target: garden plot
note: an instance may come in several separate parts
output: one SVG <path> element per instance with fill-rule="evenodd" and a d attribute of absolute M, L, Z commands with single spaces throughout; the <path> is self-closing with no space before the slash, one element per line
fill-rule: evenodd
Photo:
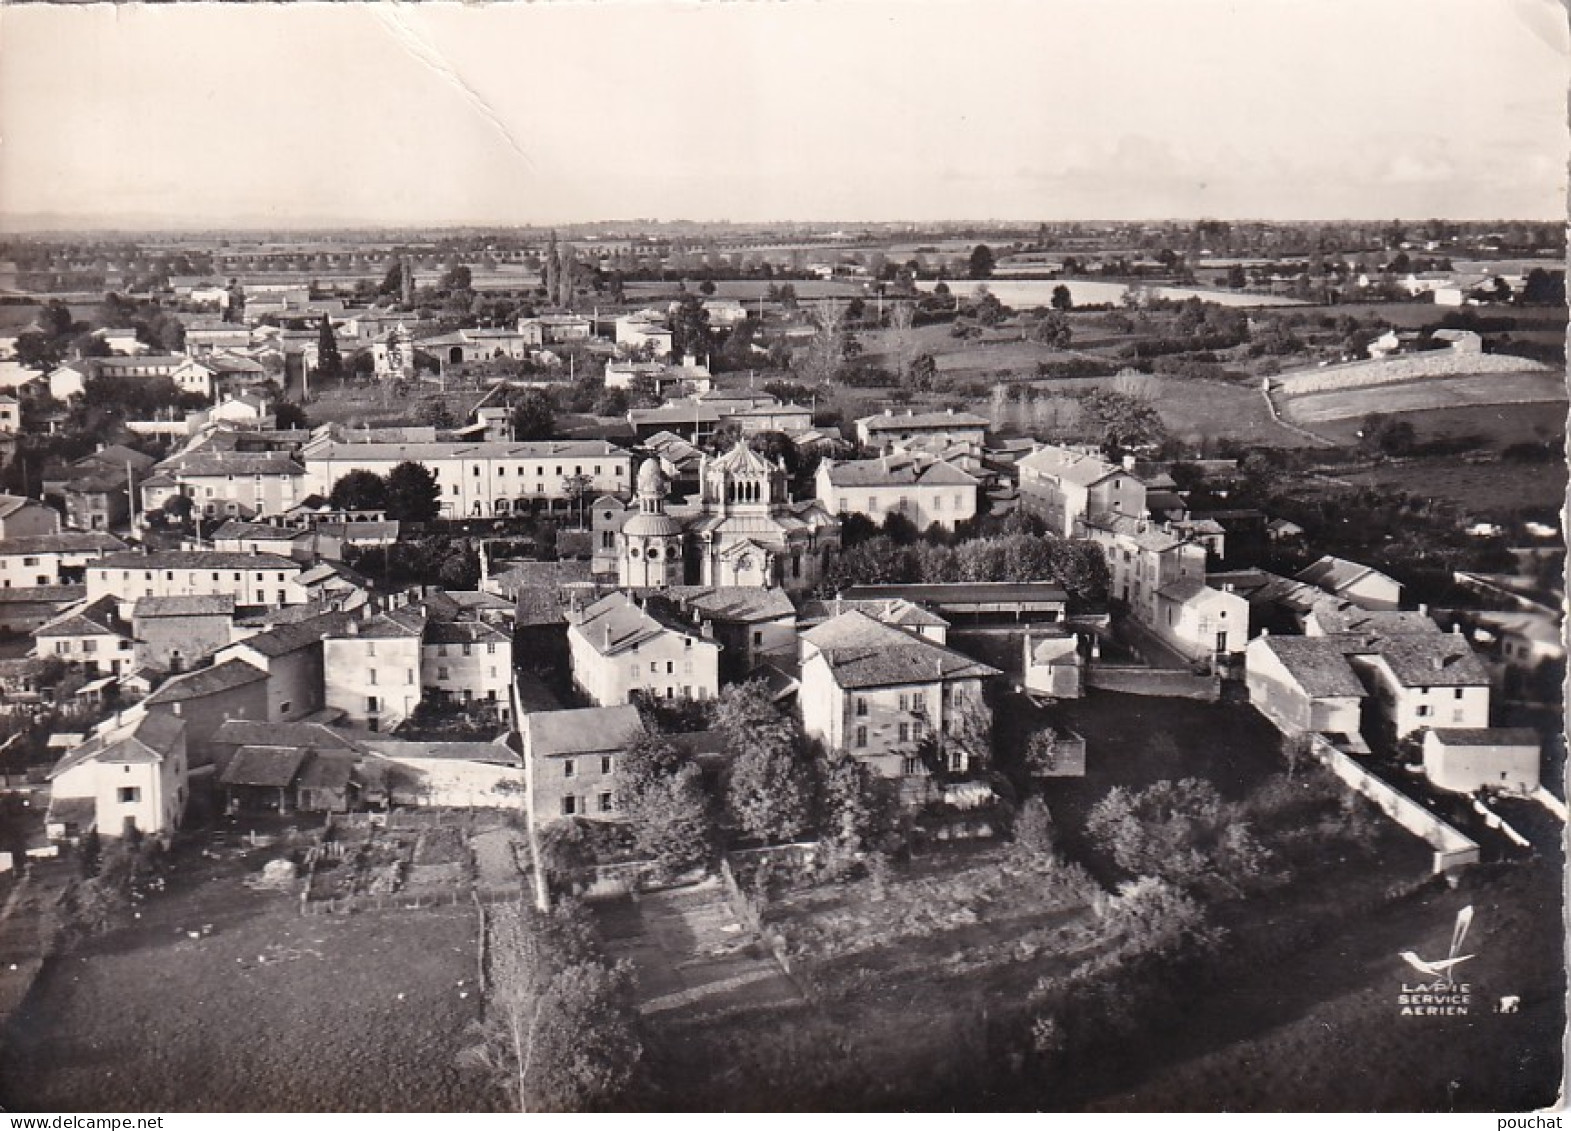
<path fill-rule="evenodd" d="M 1289 384 L 1279 393 L 1281 410 L 1290 420 L 1309 425 L 1379 412 L 1390 414 L 1471 407 L 1486 411 L 1490 406 L 1502 404 L 1563 402 L 1567 395 L 1562 375 L 1548 371 L 1526 372 L 1516 371 L 1483 375 L 1439 376 L 1420 381 L 1299 391 Z"/>

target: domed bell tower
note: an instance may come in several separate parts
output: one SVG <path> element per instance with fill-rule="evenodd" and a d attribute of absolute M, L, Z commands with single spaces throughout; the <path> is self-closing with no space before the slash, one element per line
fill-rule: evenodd
<path fill-rule="evenodd" d="M 665 501 L 670 482 L 663 472 L 658 457 L 645 460 L 639 471 L 636 484 L 637 513 L 627 519 L 620 534 L 619 579 L 621 587 L 663 589 L 684 581 L 683 526 L 678 520 L 665 513 Z"/>

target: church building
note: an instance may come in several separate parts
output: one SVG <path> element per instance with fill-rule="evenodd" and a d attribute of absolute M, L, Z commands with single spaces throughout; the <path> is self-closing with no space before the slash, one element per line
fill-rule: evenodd
<path fill-rule="evenodd" d="M 657 589 L 686 584 L 711 586 L 776 587 L 792 590 L 810 589 L 822 579 L 839 548 L 840 524 L 817 500 L 791 501 L 786 470 L 740 442 L 720 457 L 701 460 L 698 496 L 676 504 L 669 502 L 670 480 L 657 457 L 645 461 L 638 471 L 635 499 L 630 506 L 608 496 L 593 504 L 595 545 L 615 549 L 618 583 L 622 588 Z"/>

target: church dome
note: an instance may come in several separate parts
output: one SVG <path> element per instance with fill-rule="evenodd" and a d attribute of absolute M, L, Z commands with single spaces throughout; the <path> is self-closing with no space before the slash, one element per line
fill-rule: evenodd
<path fill-rule="evenodd" d="M 738 440 L 731 450 L 716 459 L 711 466 L 712 471 L 722 471 L 732 475 L 757 476 L 767 477 L 776 470 L 767 459 L 747 446 L 746 442 Z"/>
<path fill-rule="evenodd" d="M 677 519 L 667 514 L 646 512 L 632 515 L 625 522 L 622 528 L 623 535 L 630 537 L 657 537 L 678 536 L 683 533 L 683 524 Z"/>
<path fill-rule="evenodd" d="M 669 492 L 669 480 L 662 470 L 659 458 L 649 458 L 641 466 L 637 475 L 636 489 L 639 494 L 663 497 Z"/>

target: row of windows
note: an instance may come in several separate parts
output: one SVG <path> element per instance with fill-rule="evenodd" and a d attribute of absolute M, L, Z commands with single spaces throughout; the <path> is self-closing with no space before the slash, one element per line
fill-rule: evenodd
<path fill-rule="evenodd" d="M 585 474 L 583 465 L 575 465 L 571 474 L 576 476 Z M 593 465 L 591 474 L 598 477 L 603 474 L 602 465 Z M 496 475 L 506 475 L 507 469 L 505 465 L 499 465 L 496 469 Z M 553 473 L 557 476 L 564 476 L 564 466 L 558 465 Z M 544 465 L 536 466 L 536 476 L 545 476 Z M 472 469 L 472 475 L 477 476 L 481 475 L 481 468 L 476 464 Z M 613 469 L 613 475 L 620 477 L 622 469 L 619 465 Z M 516 469 L 519 476 L 525 476 L 526 468 L 521 466 Z"/>
<path fill-rule="evenodd" d="M 445 666 L 438 666 L 436 679 L 439 681 L 446 681 L 450 680 L 450 669 Z M 489 669 L 489 679 L 498 679 L 497 670 L 494 666 Z M 495 695 L 494 691 L 489 693 L 488 697 L 494 699 Z M 466 697 L 469 692 L 465 691 Z"/>
<path fill-rule="evenodd" d="M 611 775 L 614 770 L 614 758 L 610 755 L 601 755 L 598 760 L 599 764 L 599 774 L 604 775 Z M 572 758 L 562 760 L 563 776 L 567 778 L 575 777 L 578 769 L 577 760 Z"/>
<path fill-rule="evenodd" d="M 267 582 L 266 572 L 256 571 L 252 579 L 252 584 L 263 585 Z M 164 581 L 175 581 L 175 571 L 167 569 L 164 573 Z M 125 582 L 130 580 L 131 571 L 121 570 L 121 580 Z M 143 571 L 143 579 L 150 581 L 154 579 L 154 571 Z M 278 572 L 275 579 L 279 582 L 285 582 L 288 575 L 283 572 Z M 220 572 L 214 571 L 210 574 L 212 582 L 218 582 L 221 577 Z M 243 581 L 243 573 L 235 572 L 232 579 L 237 582 Z M 194 576 L 195 571 L 180 571 Z"/>
<path fill-rule="evenodd" d="M 900 693 L 898 697 L 898 711 L 903 713 L 909 711 L 921 715 L 926 713 L 926 698 L 924 692 Z M 859 717 L 866 717 L 869 712 L 869 703 L 865 697 L 858 696 L 855 701 L 855 714 Z M 761 634 L 755 633 L 755 643 L 761 643 Z"/>
<path fill-rule="evenodd" d="M 682 675 L 694 675 L 694 666 L 692 660 L 683 660 L 682 665 Z M 641 662 L 635 662 L 630 669 L 631 676 L 635 681 L 643 672 Z M 655 675 L 661 674 L 661 661 L 654 661 L 649 663 L 649 675 Z M 664 661 L 664 674 L 675 674 L 675 666 L 673 661 Z"/>
<path fill-rule="evenodd" d="M 445 657 L 449 655 L 448 644 L 438 644 L 436 654 L 440 657 Z M 472 655 L 473 644 L 465 642 L 461 644 L 462 655 L 467 657 Z M 487 642 L 486 653 L 494 656 L 496 648 L 495 642 Z M 374 644 L 370 653 L 374 655 Z"/>
<path fill-rule="evenodd" d="M 563 816 L 572 816 L 590 811 L 588 807 L 588 799 L 571 796 L 564 796 L 561 800 L 561 812 Z M 607 813 L 614 811 L 614 798 L 611 792 L 600 792 L 596 799 L 598 812 Z"/>

